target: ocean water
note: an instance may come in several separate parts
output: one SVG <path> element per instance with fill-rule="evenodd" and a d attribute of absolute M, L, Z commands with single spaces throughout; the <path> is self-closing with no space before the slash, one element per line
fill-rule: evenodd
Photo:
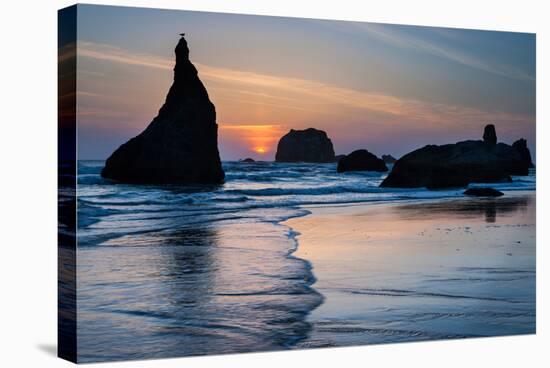
<path fill-rule="evenodd" d="M 310 213 L 302 206 L 392 202 L 415 203 L 442 198 L 462 197 L 462 190 L 429 191 L 421 189 L 390 189 L 377 187 L 387 174 L 369 172 L 338 174 L 334 164 L 300 164 L 223 162 L 227 182 L 218 186 L 150 186 L 118 184 L 99 177 L 104 161 L 80 161 L 78 165 L 78 275 L 78 358 L 80 362 L 136 359 L 288 349 L 305 346 L 313 328 L 307 317 L 324 302 L 325 296 L 315 288 L 315 273 L 309 260 L 292 255 L 299 245 L 294 230 L 281 222 Z M 527 177 L 516 177 L 512 183 L 490 185 L 505 191 L 535 191 L 535 170 Z M 392 342 L 392 335 L 388 334 L 386 339 L 378 342 Z"/>

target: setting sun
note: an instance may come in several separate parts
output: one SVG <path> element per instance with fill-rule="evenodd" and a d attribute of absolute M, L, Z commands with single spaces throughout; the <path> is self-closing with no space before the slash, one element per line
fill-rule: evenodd
<path fill-rule="evenodd" d="M 220 135 L 226 144 L 235 147 L 240 147 L 239 153 L 235 155 L 245 157 L 252 154 L 262 155 L 262 159 L 268 159 L 267 155 L 273 153 L 280 137 L 285 134 L 287 128 L 278 124 L 236 124 L 220 123 Z"/>

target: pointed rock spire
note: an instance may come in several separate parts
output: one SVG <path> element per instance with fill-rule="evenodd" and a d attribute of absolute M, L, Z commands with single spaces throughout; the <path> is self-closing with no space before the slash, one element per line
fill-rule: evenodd
<path fill-rule="evenodd" d="M 121 146 L 107 159 L 105 167 L 102 171 L 101 176 L 123 182 L 151 184 L 184 183 L 221 183 L 224 177 L 217 145 L 217 129 L 215 108 L 209 99 L 207 91 L 198 76 L 198 72 L 189 59 L 189 50 L 187 42 L 182 35 L 175 49 L 176 61 L 174 69 L 174 81 L 158 114 L 144 131 Z"/>

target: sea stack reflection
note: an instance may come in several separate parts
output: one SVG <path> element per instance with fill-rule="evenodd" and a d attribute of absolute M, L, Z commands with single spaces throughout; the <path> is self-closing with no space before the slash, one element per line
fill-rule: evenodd
<path fill-rule="evenodd" d="M 210 100 L 207 91 L 198 76 L 196 68 L 189 60 L 189 49 L 183 34 L 175 48 L 176 60 L 174 71 L 174 81 L 158 114 L 144 131 L 121 146 L 107 159 L 106 164 L 101 173 L 103 177 L 127 183 L 158 184 L 203 183 L 223 183 L 224 175 L 217 145 L 217 128 L 215 107 Z"/>

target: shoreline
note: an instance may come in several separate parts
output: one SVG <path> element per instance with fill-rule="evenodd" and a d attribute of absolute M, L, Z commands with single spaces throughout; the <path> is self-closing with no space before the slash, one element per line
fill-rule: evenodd
<path fill-rule="evenodd" d="M 297 344 L 296 348 L 322 346 L 342 346 L 362 344 L 535 333 L 534 278 L 536 191 L 505 191 L 505 196 L 498 198 L 459 197 L 337 204 L 299 206 L 311 213 L 280 222 L 294 232 L 297 248 L 292 254 L 309 262 L 316 281 L 310 286 L 324 297 L 323 302 L 309 313 L 306 319 L 313 327 L 309 337 Z M 417 322 L 411 322 L 417 314 L 422 315 Z"/>
<path fill-rule="evenodd" d="M 533 312 L 528 304 L 517 303 L 516 296 L 525 300 L 525 295 L 505 295 L 500 291 L 448 289 L 455 286 L 452 280 L 428 280 L 429 284 L 406 284 L 413 280 L 422 281 L 418 274 L 403 278 L 395 269 L 405 272 L 415 253 L 410 253 L 403 265 L 380 270 L 378 266 L 404 257 L 406 247 L 388 249 L 388 239 L 361 248 L 367 226 L 388 221 L 374 216 L 377 212 L 393 216 L 421 206 L 423 216 L 439 211 L 442 203 L 484 201 L 461 196 L 462 191 L 388 190 L 378 188 L 379 175 L 359 173 L 336 175 L 333 165 L 292 165 L 280 167 L 236 164 L 230 167 L 227 184 L 215 191 L 183 187 L 115 185 L 100 178 L 101 162 L 80 162 L 79 167 L 79 223 L 79 276 L 81 291 L 79 298 L 79 321 L 88 328 L 79 335 L 82 360 L 91 361 L 100 355 L 116 359 L 278 350 L 435 339 L 486 334 L 475 325 L 480 321 L 505 322 L 504 329 L 485 328 L 488 333 L 500 335 L 531 331 Z M 490 270 L 470 270 L 469 278 L 514 278 L 512 290 L 530 290 L 534 272 L 500 274 Z M 483 208 L 459 207 L 461 213 L 472 214 L 484 225 L 487 217 L 501 221 L 501 212 L 514 204 Z M 496 186 L 501 190 L 512 189 L 500 203 L 522 194 L 518 189 L 535 190 L 535 176 Z M 319 221 L 321 211 L 332 219 L 315 231 L 304 231 L 293 224 Z M 352 213 L 370 210 L 367 222 L 356 232 L 346 228 L 362 217 Z M 426 267 L 432 278 L 446 276 L 439 268 Z M 450 320 L 451 331 L 440 330 L 437 320 Z M 434 258 L 420 246 L 416 253 L 432 257 L 426 266 L 434 266 Z M 409 219 L 390 219 L 389 225 L 409 224 Z M 312 241 L 308 250 L 307 233 L 323 235 Z M 344 245 L 357 251 L 348 260 Z M 468 330 L 456 330 L 456 324 L 470 326 Z M 461 277 L 462 269 L 448 276 Z M 323 271 L 323 265 L 325 260 L 333 262 Z M 138 353 L 134 348 L 136 343 L 144 347 Z M 397 207 L 405 207 L 404 211 L 388 211 Z M 452 225 L 464 223 L 462 217 Z M 490 231 L 495 236 L 503 229 Z M 146 332 L 136 337 L 135 330 Z M 406 238 L 400 236 L 397 246 Z M 474 287 L 480 281 L 469 281 Z"/>

